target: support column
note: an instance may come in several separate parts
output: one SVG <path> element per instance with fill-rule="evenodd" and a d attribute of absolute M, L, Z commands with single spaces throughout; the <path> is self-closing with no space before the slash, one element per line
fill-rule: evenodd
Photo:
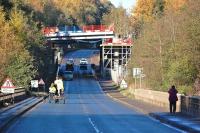
<path fill-rule="evenodd" d="M 102 68 L 101 73 L 101 74 L 103 77 L 104 78 L 105 77 L 104 66 L 104 54 L 105 50 L 104 52 L 104 46 L 102 46 L 102 63 L 101 70 Z"/>
<path fill-rule="evenodd" d="M 124 46 L 122 46 L 122 69 L 121 78 L 125 77 L 124 76 L 124 58 L 125 60 L 124 56 L 125 52 L 124 54 Z"/>
<path fill-rule="evenodd" d="M 110 64 L 111 68 L 110 67 L 112 73 L 112 71 L 113 59 L 112 55 L 113 57 L 113 53 L 112 46 L 111 47 L 111 66 Z"/>
<path fill-rule="evenodd" d="M 125 66 L 126 64 L 125 69 L 126 75 L 127 73 L 127 69 L 128 65 L 127 67 L 128 63 L 128 51 L 127 47 L 129 46 L 126 46 L 126 62 Z"/>

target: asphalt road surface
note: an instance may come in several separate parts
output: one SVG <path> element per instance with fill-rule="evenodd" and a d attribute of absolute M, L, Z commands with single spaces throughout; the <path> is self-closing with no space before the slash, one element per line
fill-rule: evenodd
<path fill-rule="evenodd" d="M 22 116 L 14 123 L 10 127 L 6 132 L 9 133 L 176 133 L 181 131 L 179 131 L 163 124 L 158 121 L 154 120 L 143 114 L 135 111 L 134 110 L 111 99 L 104 94 L 101 90 L 100 86 L 96 80 L 92 79 L 77 78 L 72 81 L 64 81 L 65 89 L 65 93 L 66 103 L 62 104 L 48 103 L 48 101 L 40 104 Z"/>
<path fill-rule="evenodd" d="M 45 102 L 36 107 L 24 115 L 11 126 L 7 131 L 9 133 L 150 133 L 174 133 L 178 131 L 171 128 L 165 125 L 131 109 L 114 101 L 106 96 L 101 90 L 97 81 L 90 79 L 76 79 L 72 81 L 65 81 L 65 95 L 67 100 L 66 104 L 57 104 Z"/>

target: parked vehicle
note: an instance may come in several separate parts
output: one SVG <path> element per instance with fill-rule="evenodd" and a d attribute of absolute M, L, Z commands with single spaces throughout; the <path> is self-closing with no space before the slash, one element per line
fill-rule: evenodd
<path fill-rule="evenodd" d="M 66 71 L 74 71 L 74 60 L 72 59 L 68 59 L 66 63 Z"/>
<path fill-rule="evenodd" d="M 67 61 L 67 64 L 74 64 L 74 60 L 72 58 L 68 58 L 70 59 L 67 59 L 66 63 Z"/>
<path fill-rule="evenodd" d="M 73 80 L 73 71 L 65 71 L 63 74 L 63 80 Z"/>
<path fill-rule="evenodd" d="M 89 70 L 88 68 L 88 64 L 80 64 L 79 69 L 79 74 L 83 75 L 87 75 Z"/>
<path fill-rule="evenodd" d="M 69 71 L 74 71 L 74 65 L 72 64 L 66 64 L 66 69 L 64 70 Z"/>
<path fill-rule="evenodd" d="M 88 62 L 86 58 L 82 58 L 80 61 L 80 64 L 88 64 Z"/>
<path fill-rule="evenodd" d="M 88 70 L 88 65 L 86 64 L 80 64 L 80 70 Z"/>

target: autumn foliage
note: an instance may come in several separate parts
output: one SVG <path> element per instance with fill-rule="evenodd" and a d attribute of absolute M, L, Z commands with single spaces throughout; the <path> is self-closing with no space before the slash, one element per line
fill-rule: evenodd
<path fill-rule="evenodd" d="M 0 84 L 7 77 L 11 78 L 16 86 L 24 87 L 28 87 L 30 83 L 31 79 L 38 78 L 48 79 L 47 75 L 50 69 L 50 62 L 52 62 L 52 50 L 44 45 L 45 41 L 43 36 L 41 33 L 41 29 L 45 26 L 50 26 L 77 25 L 79 26 L 89 24 L 101 24 L 103 15 L 110 11 L 112 6 L 111 2 L 106 0 L 68 0 L 4 0 L 0 2 L 0 58 L 1 56 L 0 65 Z"/>
<path fill-rule="evenodd" d="M 27 86 L 30 82 L 31 79 L 39 75 L 44 75 L 48 69 L 48 60 L 50 60 L 51 56 L 47 56 L 49 51 L 44 45 L 44 39 L 41 34 L 40 31 L 42 27 L 47 26 L 78 25 L 78 26 L 94 24 L 109 24 L 114 26 L 116 35 L 123 37 L 132 36 L 134 44 L 132 51 L 132 62 L 129 63 L 130 68 L 137 67 L 142 67 L 146 76 L 144 79 L 144 87 L 159 90 L 166 91 L 170 85 L 175 84 L 181 93 L 190 94 L 198 94 L 200 91 L 200 49 L 200 0 L 138 0 L 136 5 L 129 14 L 126 11 L 121 5 L 118 7 L 114 7 L 109 0 L 24 0 L 4 0 L 0 2 L 1 7 L 0 10 L 0 53 L 0 81 L 1 81 L 8 76 L 13 78 L 17 85 L 22 86 Z M 130 81 L 132 81 L 132 77 L 130 77 Z"/>
<path fill-rule="evenodd" d="M 135 8 L 132 13 L 132 24 L 139 26 L 139 32 L 136 26 L 134 32 L 137 32 L 137 34 L 133 49 L 133 62 L 129 65 L 132 67 L 142 67 L 146 75 L 145 79 L 146 87 L 154 89 L 163 91 L 167 90 L 170 85 L 175 84 L 179 90 L 180 93 L 191 94 L 198 94 L 200 90 L 199 91 L 200 65 L 200 39 L 199 41 L 200 26 L 199 21 L 200 23 L 200 1 L 180 0 L 139 0 Z"/>

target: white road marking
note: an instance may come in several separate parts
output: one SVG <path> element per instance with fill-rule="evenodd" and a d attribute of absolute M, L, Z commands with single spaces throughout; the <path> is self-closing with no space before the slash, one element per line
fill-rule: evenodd
<path fill-rule="evenodd" d="M 135 106 L 123 101 L 113 97 L 108 93 L 106 95 L 115 101 L 123 104 L 128 106 L 128 107 L 136 109 L 137 110 L 133 110 L 136 111 L 137 113 L 141 113 L 146 114 L 148 113 L 143 110 Z M 175 127 L 171 126 L 161 122 L 158 120 L 150 116 L 146 115 L 147 117 L 154 121 L 162 124 L 168 127 L 178 131 L 182 133 L 188 133 L 184 131 Z M 103 93 L 104 93 L 102 89 L 100 84 L 99 83 L 98 81 L 98 85 Z"/>
<path fill-rule="evenodd" d="M 96 133 L 104 133 L 99 131 L 99 130 L 93 122 L 90 117 L 88 119 L 90 123 L 93 127 Z"/>
<path fill-rule="evenodd" d="M 115 98 L 108 94 L 107 95 L 115 101 L 119 102 L 128 106 L 128 107 L 136 109 L 135 111 L 139 113 L 147 114 L 145 111 L 137 107 L 135 107 L 135 106 L 125 102 L 121 100 Z M 188 133 L 184 131 L 175 127 L 171 126 L 161 122 L 158 120 L 150 116 L 146 115 L 147 117 L 154 121 L 162 124 L 168 127 L 178 131 L 182 133 Z"/>
<path fill-rule="evenodd" d="M 161 123 L 164 125 L 170 128 L 180 132 L 181 133 L 187 133 L 187 132 L 182 130 L 169 125 L 164 123 Z"/>
<path fill-rule="evenodd" d="M 97 127 L 92 120 L 89 115 L 89 112 L 87 108 L 83 103 L 82 105 L 83 111 L 85 112 L 88 118 L 89 122 L 92 126 L 94 129 L 96 133 L 104 133 L 100 131 Z M 82 104 L 83 102 L 82 98 L 81 100 L 81 95 L 80 94 L 78 95 L 81 102 Z"/>
<path fill-rule="evenodd" d="M 102 89 L 101 85 L 100 85 L 99 81 L 96 81 L 97 84 L 101 93 L 104 94 L 105 94 L 103 90 Z"/>

